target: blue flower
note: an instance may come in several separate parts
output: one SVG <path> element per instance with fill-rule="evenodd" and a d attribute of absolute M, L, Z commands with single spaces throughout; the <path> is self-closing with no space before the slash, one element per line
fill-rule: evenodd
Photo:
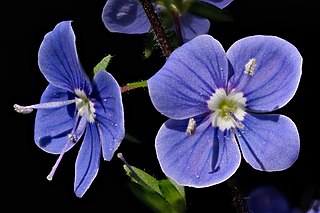
<path fill-rule="evenodd" d="M 177 49 L 172 53 L 162 68 L 147 81 L 152 103 L 159 112 L 170 118 L 161 127 L 156 137 L 156 154 L 163 172 L 180 185 L 196 187 L 204 187 L 220 183 L 232 176 L 240 165 L 241 155 L 255 169 L 265 171 L 279 171 L 289 168 L 299 156 L 300 142 L 298 131 L 293 121 L 284 115 L 271 113 L 282 107 L 294 96 L 300 80 L 302 68 L 302 58 L 296 47 L 279 37 L 258 35 L 244 38 L 236 42 L 225 52 L 221 44 L 209 35 L 200 35 Z"/>
<path fill-rule="evenodd" d="M 265 186 L 260 186 L 251 191 L 246 201 L 248 208 L 249 212 L 260 213 L 303 213 L 301 212 L 310 213 L 320 213 L 320 200 L 313 200 L 308 206 L 307 210 L 305 211 L 293 206 L 281 191 L 280 191 L 275 187 L 271 185 L 263 185 Z"/>
<path fill-rule="evenodd" d="M 102 19 L 107 29 L 112 32 L 116 32 L 130 34 L 140 34 L 147 33 L 151 30 L 151 26 L 147 17 L 139 1 L 140 0 L 108 0 L 103 8 Z M 174 8 L 168 8 L 165 2 L 160 0 L 153 4 L 158 14 L 169 11 L 174 10 L 178 10 L 179 16 L 179 22 L 181 30 L 182 37 L 185 43 L 198 35 L 207 33 L 210 27 L 210 23 L 208 19 L 200 17 L 187 13 L 188 8 L 190 3 L 189 1 L 181 1 L 180 4 L 182 5 L 173 5 L 177 2 L 173 2 L 170 6 L 174 6 Z M 221 9 L 225 7 L 234 0 L 202 0 L 200 1 L 205 2 L 220 8 Z M 175 30 L 177 26 L 171 28 Z"/>
<path fill-rule="evenodd" d="M 320 199 L 316 199 L 318 200 L 313 200 L 313 201 L 310 206 L 310 209 L 306 212 L 309 213 L 320 213 Z"/>
<path fill-rule="evenodd" d="M 301 211 L 293 207 L 282 193 L 276 188 L 272 186 L 267 185 L 265 186 L 261 186 L 257 188 L 250 192 L 248 197 L 246 201 L 248 208 L 249 212 L 260 213 L 301 213 Z"/>
<path fill-rule="evenodd" d="M 76 50 L 75 40 L 75 36 L 71 26 L 71 21 L 63 21 L 56 26 L 53 31 L 49 32 L 44 38 L 39 50 L 38 59 L 39 68 L 49 83 L 42 95 L 40 104 L 25 106 L 14 105 L 16 111 L 26 114 L 38 109 L 36 115 L 34 137 L 35 142 L 40 148 L 49 153 L 60 155 L 47 178 L 51 180 L 65 152 L 71 149 L 79 140 L 84 135 L 82 144 L 76 158 L 74 189 L 76 196 L 82 197 L 89 187 L 98 173 L 101 154 L 106 161 L 111 160 L 115 152 L 119 146 L 124 136 L 124 115 L 120 87 L 114 78 L 107 72 L 103 70 L 99 71 L 91 82 L 81 66 Z"/>

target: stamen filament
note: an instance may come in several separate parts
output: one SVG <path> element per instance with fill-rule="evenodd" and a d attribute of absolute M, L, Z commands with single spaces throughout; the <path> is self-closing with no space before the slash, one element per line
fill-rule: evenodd
<path fill-rule="evenodd" d="M 17 104 L 14 104 L 14 108 L 18 113 L 27 114 L 31 113 L 33 110 L 34 109 L 44 109 L 55 108 L 71 104 L 76 102 L 76 99 L 72 99 L 74 100 L 59 101 L 55 102 L 51 102 L 43 103 L 27 106 L 21 106 Z"/>
<path fill-rule="evenodd" d="M 47 177 L 48 180 L 51 181 L 59 164 L 61 161 L 63 156 L 66 151 L 68 146 L 71 141 L 69 140 L 68 140 L 59 156 L 51 171 Z"/>
<path fill-rule="evenodd" d="M 236 123 L 236 126 L 239 128 L 243 128 L 244 126 L 244 124 L 236 117 L 232 111 L 228 110 L 229 113 L 232 118 Z"/>
<path fill-rule="evenodd" d="M 52 168 L 52 169 L 47 177 L 48 180 L 51 181 L 56 170 L 61 161 L 64 154 L 65 153 L 70 142 L 74 142 L 75 143 L 78 139 L 75 133 L 78 125 L 79 124 L 79 120 L 80 116 L 77 116 L 75 120 L 75 124 L 71 132 L 68 136 L 68 138 L 67 142 L 63 148 L 56 162 Z"/>

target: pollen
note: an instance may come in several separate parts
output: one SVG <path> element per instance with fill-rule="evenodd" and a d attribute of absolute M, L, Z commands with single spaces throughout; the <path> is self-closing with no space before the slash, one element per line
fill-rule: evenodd
<path fill-rule="evenodd" d="M 78 139 L 76 135 L 74 134 L 68 134 L 68 139 L 73 142 L 76 142 Z"/>
<path fill-rule="evenodd" d="M 188 126 L 187 127 L 186 132 L 188 135 L 192 135 L 196 128 L 196 122 L 194 118 L 190 118 L 188 122 Z"/>
<path fill-rule="evenodd" d="M 256 59 L 253 58 L 251 59 L 247 62 L 245 66 L 245 70 L 244 73 L 249 75 L 252 76 L 254 75 L 256 66 Z"/>
<path fill-rule="evenodd" d="M 28 108 L 23 106 L 17 105 L 19 104 L 14 104 L 14 110 L 19 113 L 24 114 L 28 114 L 32 112 L 33 110 L 32 108 Z"/>

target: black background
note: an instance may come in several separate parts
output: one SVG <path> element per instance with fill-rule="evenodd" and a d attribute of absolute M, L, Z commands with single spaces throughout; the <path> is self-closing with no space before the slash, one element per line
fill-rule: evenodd
<path fill-rule="evenodd" d="M 77 198 L 73 191 L 74 165 L 79 146 L 76 146 L 66 154 L 55 175 L 53 181 L 49 182 L 46 178 L 57 157 L 44 152 L 37 147 L 33 140 L 33 129 L 35 113 L 24 115 L 14 112 L 12 107 L 14 103 L 25 105 L 38 103 L 41 95 L 47 84 L 37 65 L 37 54 L 44 35 L 53 29 L 56 24 L 64 20 L 71 20 L 76 37 L 76 43 L 81 63 L 87 72 L 91 72 L 94 66 L 108 53 L 114 56 L 108 70 L 118 81 L 121 86 L 131 82 L 148 79 L 164 64 L 164 58 L 155 53 L 150 59 L 144 60 L 142 54 L 145 36 L 110 33 L 104 26 L 101 19 L 101 14 L 105 1 L 92 1 L 57 0 L 53 1 L 12 1 L 3 6 L 1 35 L 2 51 L 1 112 L 4 117 L 1 131 L 2 135 L 1 162 L 2 195 L 1 204 L 3 208 L 30 210 L 41 210 L 70 211 L 81 210 L 93 212 L 127 212 L 129 207 L 131 211 L 149 212 L 148 208 L 135 197 L 127 187 L 128 179 L 122 168 L 123 163 L 115 156 L 110 162 L 102 161 L 98 175 L 83 198 Z M 213 22 L 209 33 L 221 42 L 225 49 L 243 37 L 257 34 L 272 35 L 282 37 L 297 47 L 303 57 L 302 77 L 297 93 L 289 103 L 277 112 L 291 118 L 296 124 L 300 133 L 301 145 L 300 156 L 293 166 L 285 171 L 272 173 L 256 171 L 243 160 L 240 167 L 234 176 L 239 181 L 240 187 L 245 195 L 251 190 L 260 185 L 270 184 L 278 188 L 287 198 L 292 205 L 303 210 L 309 203 L 311 199 L 319 198 L 319 173 L 320 163 L 319 150 L 319 93 L 318 81 L 319 58 L 318 49 L 319 8 L 308 1 L 276 0 L 236 0 L 224 9 L 235 18 L 233 23 Z M 138 89 L 123 94 L 123 101 L 125 109 L 125 126 L 127 132 L 137 137 L 141 142 L 137 144 L 124 139 L 119 149 L 130 164 L 142 169 L 159 179 L 164 178 L 155 155 L 154 138 L 160 126 L 166 119 L 153 108 L 146 89 Z M 202 209 L 214 212 L 236 212 L 232 205 L 233 195 L 225 182 L 218 185 L 203 189 L 186 188 L 186 197 L 189 212 L 198 212 Z"/>

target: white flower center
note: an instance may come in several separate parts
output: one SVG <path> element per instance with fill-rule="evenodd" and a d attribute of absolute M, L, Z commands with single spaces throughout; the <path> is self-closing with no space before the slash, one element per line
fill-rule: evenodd
<path fill-rule="evenodd" d="M 93 123 L 95 120 L 95 112 L 94 103 L 88 99 L 84 91 L 77 89 L 76 88 L 75 93 L 78 97 L 74 98 L 76 99 L 76 106 L 78 113 L 79 116 L 86 116 L 88 122 Z"/>
<path fill-rule="evenodd" d="M 238 92 L 232 91 L 228 95 L 224 88 L 218 88 L 215 92 L 210 98 L 211 99 L 207 102 L 208 108 L 212 111 L 211 118 L 212 125 L 215 127 L 218 127 L 223 131 L 227 129 L 234 128 L 234 127 L 243 128 L 243 124 L 241 122 L 244 118 L 245 114 L 246 98 L 244 97 L 242 92 Z"/>

